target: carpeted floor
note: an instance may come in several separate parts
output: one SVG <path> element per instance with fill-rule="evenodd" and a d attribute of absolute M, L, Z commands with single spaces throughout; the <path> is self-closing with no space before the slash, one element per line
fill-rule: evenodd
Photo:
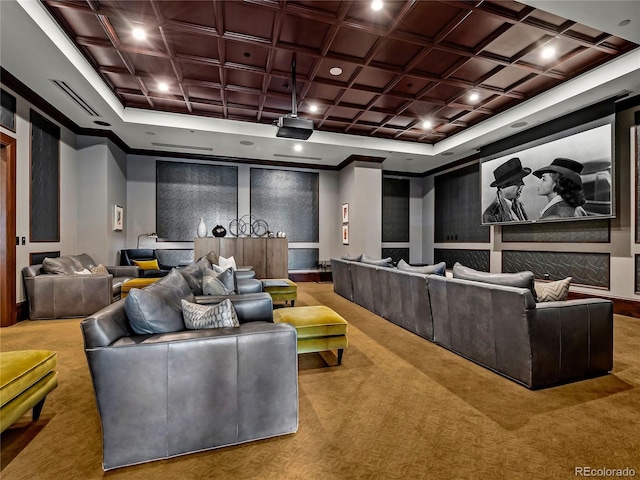
<path fill-rule="evenodd" d="M 28 321 L 0 330 L 1 350 L 50 349 L 58 352 L 59 387 L 49 395 L 40 420 L 34 424 L 26 418 L 2 434 L 1 476 L 4 480 L 89 479 L 270 479 L 565 479 L 575 478 L 575 468 L 633 468 L 640 477 L 640 320 L 616 315 L 614 370 L 611 375 L 539 391 L 524 388 L 392 324 L 333 293 L 331 283 L 300 283 L 297 305 L 329 305 L 349 321 L 349 346 L 339 367 L 333 353 L 301 355 L 299 377 L 300 409 L 299 429 L 296 434 L 107 472 L 102 472 L 100 425 L 84 354 L 78 320 Z"/>

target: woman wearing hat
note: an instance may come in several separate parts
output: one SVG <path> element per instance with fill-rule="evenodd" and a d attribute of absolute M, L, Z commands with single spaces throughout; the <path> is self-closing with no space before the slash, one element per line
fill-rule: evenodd
<path fill-rule="evenodd" d="M 576 161 L 566 158 L 557 158 L 548 166 L 537 170 L 532 174 L 540 179 L 537 188 L 538 195 L 547 196 L 548 202 L 541 212 L 540 219 L 583 217 L 588 215 L 582 207 L 585 203 L 582 182 L 580 175 L 584 165 Z"/>
<path fill-rule="evenodd" d="M 506 162 L 494 170 L 494 175 L 495 181 L 490 184 L 491 187 L 497 187 L 497 193 L 496 198 L 483 213 L 482 218 L 483 223 L 513 222 L 524 221 L 528 220 L 527 215 L 519 198 L 524 185 L 523 178 L 531 173 L 531 169 L 522 167 L 520 159 L 516 157 L 510 159 Z"/>

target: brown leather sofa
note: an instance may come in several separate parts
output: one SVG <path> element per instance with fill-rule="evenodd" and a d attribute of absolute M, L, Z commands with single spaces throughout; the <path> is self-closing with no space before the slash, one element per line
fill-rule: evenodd
<path fill-rule="evenodd" d="M 49 319 L 79 317 L 85 317 L 97 311 L 120 297 L 120 287 L 125 281 L 139 276 L 141 270 L 136 267 L 106 266 L 109 275 L 81 275 L 74 272 L 95 267 L 97 263 L 88 255 L 84 253 L 80 255 L 65 256 L 54 258 L 46 258 L 42 264 L 28 266 L 23 268 L 23 278 L 29 306 L 29 318 L 33 320 L 38 319 Z"/>
<path fill-rule="evenodd" d="M 129 297 L 107 306 L 81 322 L 85 348 L 102 426 L 103 444 L 103 466 L 105 470 L 296 432 L 298 427 L 297 341 L 295 329 L 289 324 L 273 324 L 271 296 L 267 293 L 224 296 L 194 296 L 184 278 L 176 270 L 143 290 L 154 291 L 153 296 L 167 301 L 152 311 L 157 331 L 164 329 L 164 319 L 172 315 L 171 309 L 183 299 L 200 303 L 215 304 L 227 298 L 232 300 L 240 322 L 239 327 L 192 330 L 177 329 L 163 333 L 135 334 L 127 314 Z"/>
<path fill-rule="evenodd" d="M 536 389 L 605 374 L 613 367 L 613 302 L 597 298 L 536 303 L 532 292 L 533 274 L 529 272 L 507 275 L 475 272 L 469 277 L 476 280 L 404 272 L 398 269 L 368 265 L 361 262 L 331 259 L 335 292 L 373 312 L 425 338 L 478 364 L 529 388 Z M 503 282 L 507 278 L 507 285 L 498 285 L 485 282 L 496 278 Z M 524 286 L 510 286 L 514 280 Z"/>

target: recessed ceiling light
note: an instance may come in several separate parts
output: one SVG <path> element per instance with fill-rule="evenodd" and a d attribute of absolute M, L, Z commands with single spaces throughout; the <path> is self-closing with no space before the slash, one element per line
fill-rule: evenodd
<path fill-rule="evenodd" d="M 549 59 L 554 57 L 556 54 L 556 49 L 552 47 L 545 47 L 542 51 L 541 53 L 541 57 L 545 59 Z"/>
<path fill-rule="evenodd" d="M 254 142 L 247 140 L 243 140 L 239 142 L 242 145 L 249 146 L 254 145 Z"/>
<path fill-rule="evenodd" d="M 318 110 L 318 109 L 317 105 L 313 104 L 310 107 L 310 111 L 313 112 L 317 112 Z"/>
<path fill-rule="evenodd" d="M 295 144 L 294 146 L 294 150 L 298 152 L 302 151 L 302 145 L 298 144 Z"/>
<path fill-rule="evenodd" d="M 429 120 L 424 120 L 422 124 L 422 127 L 425 129 L 430 129 L 432 126 L 432 122 Z"/>
<path fill-rule="evenodd" d="M 618 26 L 623 27 L 628 25 L 632 22 L 631 21 L 630 19 L 626 19 L 618 23 Z"/>
<path fill-rule="evenodd" d="M 342 74 L 343 72 L 343 70 L 341 68 L 337 67 L 332 67 L 329 71 L 330 74 L 334 76 L 338 76 Z"/>
<path fill-rule="evenodd" d="M 372 0 L 371 8 L 376 11 L 378 11 L 382 9 L 383 7 L 383 2 L 380 0 L 374 0 L 373 2 Z"/>
<path fill-rule="evenodd" d="M 474 92 L 469 95 L 469 99 L 473 102 L 477 101 L 479 98 L 479 94 L 476 92 Z"/>
<path fill-rule="evenodd" d="M 520 128 L 528 125 L 528 123 L 524 121 L 519 121 L 521 122 L 517 122 L 511 125 L 512 128 Z"/>
<path fill-rule="evenodd" d="M 145 40 L 146 38 L 146 33 L 143 29 L 139 27 L 135 27 L 132 31 L 132 36 L 137 40 Z"/>
<path fill-rule="evenodd" d="M 144 133 L 148 134 L 146 135 L 155 136 L 156 134 L 157 133 L 150 131 L 148 131 Z"/>
<path fill-rule="evenodd" d="M 108 122 L 97 120 L 93 122 L 96 123 L 94 124 L 101 126 L 108 127 L 112 125 Z"/>
<path fill-rule="evenodd" d="M 168 91 L 169 88 L 167 83 L 165 82 L 160 82 L 158 85 L 159 90 L 164 92 Z"/>

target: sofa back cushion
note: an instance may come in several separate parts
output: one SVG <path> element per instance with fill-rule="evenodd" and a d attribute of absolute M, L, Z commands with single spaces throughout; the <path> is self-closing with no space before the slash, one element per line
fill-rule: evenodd
<path fill-rule="evenodd" d="M 360 262 L 361 260 L 363 255 L 362 254 L 354 256 L 352 256 L 347 253 L 347 254 L 342 255 L 341 258 L 342 260 Z"/>
<path fill-rule="evenodd" d="M 406 262 L 402 258 L 398 263 L 397 268 L 404 271 L 423 274 L 433 274 L 443 276 L 445 275 L 446 267 L 446 262 L 441 262 L 435 265 L 419 266 L 412 266 Z"/>
<path fill-rule="evenodd" d="M 388 267 L 392 267 L 393 265 L 392 259 L 393 258 L 389 257 L 382 259 L 374 259 L 363 254 L 361 258 L 361 262 L 364 263 L 377 266 Z"/>
<path fill-rule="evenodd" d="M 462 265 L 456 262 L 453 268 L 453 277 L 461 279 L 487 283 L 496 285 L 509 286 L 529 289 L 531 292 L 535 301 L 537 301 L 537 297 L 535 289 L 534 278 L 533 272 L 529 271 L 524 271 L 516 273 L 491 273 L 479 271 L 473 269 Z"/>
<path fill-rule="evenodd" d="M 98 265 L 95 262 L 92 257 L 85 253 L 78 255 L 74 255 L 68 256 L 76 263 L 80 270 L 85 269 L 92 270 L 90 269 Z"/>
<path fill-rule="evenodd" d="M 83 270 L 84 267 L 79 266 L 70 256 L 62 256 L 61 257 L 51 258 L 48 257 L 43 260 L 42 267 L 42 272 L 48 274 L 74 274 L 74 272 Z"/>
<path fill-rule="evenodd" d="M 132 329 L 135 333 L 142 334 L 164 333 L 184 330 L 185 326 L 183 321 L 181 300 L 184 299 L 190 302 L 194 302 L 195 298 L 187 282 L 177 269 L 173 269 L 168 275 L 151 285 L 142 289 L 132 289 L 125 300 L 125 310 Z"/>
<path fill-rule="evenodd" d="M 201 257 L 196 261 L 185 267 L 178 269 L 180 273 L 185 279 L 194 295 L 203 295 L 202 287 L 202 283 L 204 275 L 204 270 L 212 267 L 206 257 Z"/>

